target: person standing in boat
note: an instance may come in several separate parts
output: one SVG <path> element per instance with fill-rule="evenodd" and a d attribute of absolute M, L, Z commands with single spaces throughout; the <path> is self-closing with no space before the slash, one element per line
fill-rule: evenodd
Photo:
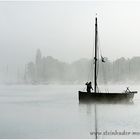
<path fill-rule="evenodd" d="M 87 92 L 89 92 L 90 94 L 92 88 L 93 91 L 92 84 L 91 82 L 87 82 L 85 85 L 87 86 Z"/>

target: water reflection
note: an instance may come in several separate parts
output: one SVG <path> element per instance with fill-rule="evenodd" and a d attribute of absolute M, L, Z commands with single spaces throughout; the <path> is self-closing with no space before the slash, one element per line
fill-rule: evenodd
<path fill-rule="evenodd" d="M 108 132 L 118 131 L 119 132 L 123 130 L 128 131 L 130 130 L 125 127 L 130 125 L 131 128 L 131 120 L 128 119 L 130 118 L 125 119 L 125 120 L 123 119 L 127 117 L 125 116 L 129 116 L 129 109 L 133 107 L 134 103 L 135 102 L 118 102 L 114 103 L 104 102 L 81 102 L 80 100 L 79 104 L 79 108 L 80 114 L 85 116 L 86 119 L 85 120 L 88 126 L 88 134 L 89 138 L 95 138 L 93 139 L 100 138 L 124 138 L 124 136 L 123 137 L 120 135 L 107 135 Z M 128 138 L 127 134 L 125 137 L 126 138 Z M 126 110 L 128 110 L 127 114 L 126 111 Z M 126 122 L 126 124 L 123 123 Z M 127 123 L 128 122 L 130 123 Z"/>

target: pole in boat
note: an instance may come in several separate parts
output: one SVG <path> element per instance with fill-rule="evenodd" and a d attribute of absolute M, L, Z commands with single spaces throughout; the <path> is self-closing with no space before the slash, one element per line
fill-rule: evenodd
<path fill-rule="evenodd" d="M 97 90 L 97 32 L 98 34 L 97 27 L 97 15 L 96 13 L 95 22 L 95 56 L 94 59 L 95 65 L 94 69 L 95 67 L 94 72 L 94 91 L 96 94 Z M 95 113 L 94 111 L 95 115 L 95 139 L 99 138 L 97 136 L 97 107 L 95 102 L 95 111 L 94 109 Z"/>
<path fill-rule="evenodd" d="M 97 32 L 98 34 L 97 27 L 97 17 L 95 17 L 95 51 L 94 64 L 95 64 L 94 71 L 94 91 L 96 94 L 97 90 Z"/>

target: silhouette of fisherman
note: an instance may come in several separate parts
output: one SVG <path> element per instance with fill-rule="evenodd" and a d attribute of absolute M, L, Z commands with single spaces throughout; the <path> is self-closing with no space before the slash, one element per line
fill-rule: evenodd
<path fill-rule="evenodd" d="M 87 82 L 85 85 L 87 86 L 87 92 L 89 92 L 90 94 L 92 88 L 93 91 L 92 84 L 91 82 Z"/>

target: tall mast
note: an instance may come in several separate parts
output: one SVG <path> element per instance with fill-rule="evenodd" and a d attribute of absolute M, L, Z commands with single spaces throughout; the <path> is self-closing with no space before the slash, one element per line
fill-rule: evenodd
<path fill-rule="evenodd" d="M 97 16 L 95 19 L 95 55 L 94 60 L 95 64 L 94 71 L 94 91 L 96 94 L 97 90 L 97 32 L 98 34 L 97 27 Z"/>

